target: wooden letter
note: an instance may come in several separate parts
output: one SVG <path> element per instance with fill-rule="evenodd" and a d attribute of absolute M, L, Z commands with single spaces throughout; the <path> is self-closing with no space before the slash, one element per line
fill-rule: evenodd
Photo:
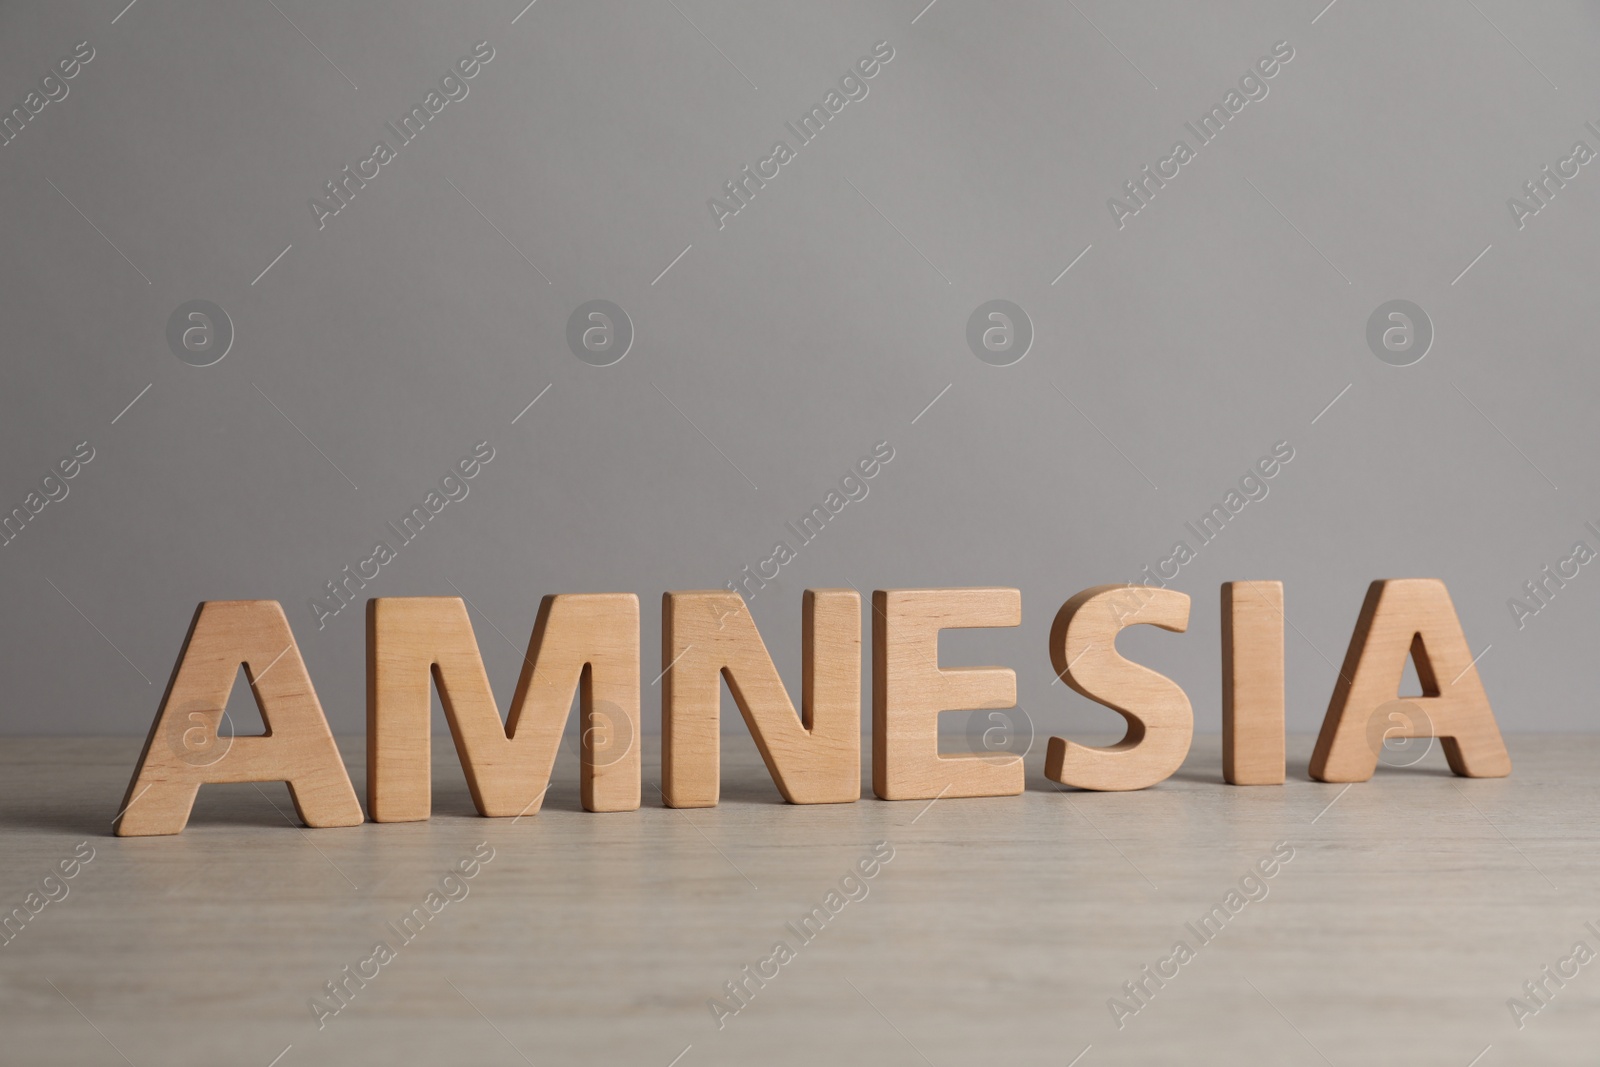
<path fill-rule="evenodd" d="M 1109 748 L 1088 747 L 1057 737 L 1049 738 L 1045 776 L 1062 784 L 1100 791 L 1143 789 L 1166 779 L 1180 767 L 1190 747 L 1193 725 L 1191 705 L 1183 690 L 1171 679 L 1122 657 L 1115 649 L 1116 634 L 1126 625 L 1149 624 L 1181 634 L 1187 626 L 1191 598 L 1175 591 L 1131 585 L 1102 585 L 1081 591 L 1064 604 L 1053 623 L 1049 647 L 1057 674 L 1077 692 L 1120 713 L 1128 723 L 1125 738 Z"/>
<path fill-rule="evenodd" d="M 855 802 L 860 797 L 860 597 L 854 590 L 806 590 L 803 597 L 802 712 L 798 715 L 740 594 L 726 591 L 669 592 L 663 595 L 662 767 L 664 801 L 671 807 L 704 807 L 717 805 L 720 788 L 720 682 L 724 677 L 768 769 L 785 800 L 798 804 Z"/>
<path fill-rule="evenodd" d="M 543 597 L 507 720 L 502 722 L 463 600 L 452 597 L 383 598 L 368 600 L 368 807 L 374 822 L 426 821 L 431 815 L 430 682 L 436 684 L 475 805 L 483 816 L 502 817 L 537 812 L 546 791 L 575 690 L 580 692 L 580 779 L 582 804 L 587 811 L 632 811 L 640 805 L 639 696 L 639 605 L 634 594 L 581 594 Z"/>
<path fill-rule="evenodd" d="M 363 822 L 362 812 L 280 604 L 274 600 L 205 602 L 198 607 L 114 826 L 117 836 L 171 835 L 183 831 L 201 784 L 286 781 L 299 818 L 310 827 L 354 826 Z M 220 727 L 239 666 L 243 665 L 267 733 L 259 736 L 223 736 Z"/>
<path fill-rule="evenodd" d="M 1374 773 L 1385 736 L 1440 738 L 1451 771 L 1466 777 L 1502 777 L 1510 774 L 1511 764 L 1445 584 L 1435 579 L 1375 580 L 1368 589 L 1310 764 L 1310 775 L 1323 782 L 1366 782 Z M 1398 691 L 1409 651 L 1425 695 L 1400 701 Z M 1409 705 L 1410 714 L 1381 715 L 1396 702 Z M 1383 721 L 1401 721 L 1404 727 L 1383 729 Z"/>
<path fill-rule="evenodd" d="M 1018 795 L 1025 785 L 1022 757 L 983 755 L 940 757 L 938 741 L 938 715 L 945 710 L 1010 708 L 1016 704 L 1015 674 L 1011 669 L 996 667 L 941 669 L 937 662 L 939 630 L 949 628 L 1019 626 L 1021 621 L 1020 591 L 1009 587 L 875 591 L 873 622 L 873 788 L 880 799 L 895 800 Z"/>
<path fill-rule="evenodd" d="M 1225 780 L 1232 785 L 1281 785 L 1285 780 L 1285 732 L 1283 587 L 1280 581 L 1224 582 L 1221 588 L 1223 767 Z"/>

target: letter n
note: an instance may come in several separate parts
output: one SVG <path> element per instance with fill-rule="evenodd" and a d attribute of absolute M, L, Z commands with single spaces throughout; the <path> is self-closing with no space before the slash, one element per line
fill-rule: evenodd
<path fill-rule="evenodd" d="M 640 806 L 639 669 L 639 605 L 634 594 L 547 595 L 542 601 L 507 720 L 502 722 L 464 601 L 451 597 L 381 598 L 368 601 L 368 809 L 376 822 L 424 821 L 431 815 L 430 685 L 436 685 L 477 810 L 490 818 L 536 813 L 545 795 L 575 690 L 580 694 L 580 775 L 582 802 L 587 811 L 632 811 Z"/>
<path fill-rule="evenodd" d="M 720 784 L 720 685 L 724 678 L 774 780 L 785 799 L 792 803 L 846 803 L 860 799 L 860 597 L 854 590 L 806 590 L 803 597 L 802 710 L 798 716 L 757 628 L 738 594 L 726 591 L 670 592 L 663 596 L 662 764 L 664 800 L 671 807 L 707 807 L 718 803 Z"/>
<path fill-rule="evenodd" d="M 1451 771 L 1466 777 L 1504 777 L 1510 773 L 1510 761 L 1447 589 L 1436 579 L 1375 580 L 1368 589 L 1309 767 L 1311 776 L 1327 783 L 1368 781 L 1376 768 L 1383 738 L 1381 717 L 1404 724 L 1386 731 L 1388 736 L 1440 738 Z M 1403 700 L 1397 695 L 1409 651 L 1424 695 Z M 1396 714 L 1394 705 L 1402 705 L 1407 714 Z"/>
<path fill-rule="evenodd" d="M 274 600 L 205 602 L 198 607 L 115 824 L 118 836 L 170 835 L 182 832 L 201 784 L 287 781 L 298 816 L 310 827 L 354 826 L 363 822 L 362 812 L 280 604 Z M 224 737 L 218 732 L 239 666 L 243 665 L 267 732 L 264 736 Z"/>

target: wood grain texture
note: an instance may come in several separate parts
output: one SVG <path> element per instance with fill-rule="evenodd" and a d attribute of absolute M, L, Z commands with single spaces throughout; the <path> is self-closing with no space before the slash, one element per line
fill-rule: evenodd
<path fill-rule="evenodd" d="M 201 784 L 286 781 L 299 818 L 310 827 L 346 827 L 365 820 L 280 603 L 273 601 L 210 601 L 199 604 L 115 822 L 118 836 L 171 835 L 183 831 Z M 238 736 L 222 726 L 228 699 L 242 664 L 267 732 L 265 736 Z"/>
<path fill-rule="evenodd" d="M 1309 765 L 1312 776 L 1324 782 L 1366 782 L 1373 775 L 1386 737 L 1439 737 L 1452 772 L 1464 777 L 1505 777 L 1512 766 L 1446 586 L 1437 579 L 1375 580 L 1368 589 Z M 1399 691 L 1408 652 L 1424 693 L 1401 699 Z"/>
<path fill-rule="evenodd" d="M 860 799 L 860 723 L 861 603 L 855 590 L 805 590 L 802 607 L 802 709 L 798 715 L 752 618 L 739 594 L 726 591 L 668 592 L 662 599 L 662 788 L 666 803 L 674 807 L 708 807 L 719 802 L 721 757 L 720 720 L 721 683 L 724 679 L 782 797 L 795 804 L 848 803 Z"/>
<path fill-rule="evenodd" d="M 896 1026 L 939 1067 L 1007 1061 L 1063 1067 L 1092 1043 L 1076 1067 L 1284 1064 L 1337 1066 L 1434 1064 L 1462 1067 L 1492 1042 L 1478 1066 L 1592 1064 L 1596 1029 L 1592 963 L 1519 1032 L 1504 1004 L 1590 932 L 1600 878 L 1596 736 L 1508 735 L 1518 773 L 1503 779 L 1451 779 L 1438 743 L 1415 767 L 1381 766 L 1369 782 L 1349 787 L 1305 778 L 1314 735 L 1289 734 L 1289 779 L 1281 789 L 1236 789 L 1221 784 L 1219 736 L 1198 732 L 1185 767 L 1155 791 L 1065 794 L 1041 777 L 1042 749 L 1027 755 L 1028 787 L 1021 796 L 902 805 L 874 801 L 799 809 L 782 803 L 752 743 L 731 736 L 723 749 L 723 803 L 712 809 L 667 810 L 649 789 L 639 812 L 597 817 L 581 810 L 575 756 L 564 747 L 538 819 L 481 819 L 454 760 L 435 761 L 431 822 L 297 833 L 282 784 L 207 786 L 181 837 L 114 839 L 105 835 L 142 738 L 6 738 L 0 754 L 0 910 L 10 911 L 79 848 L 94 859 L 0 951 L 0 1017 L 7 1064 L 127 1067 L 101 1033 L 139 1067 L 267 1066 L 292 1043 L 276 1067 L 478 1063 L 499 1067 L 552 1064 L 628 1064 L 684 1067 L 811 1067 L 818 1063 L 926 1066 Z M 358 961 L 485 839 L 496 854 L 417 939 L 320 1030 L 307 1002 Z M 1206 947 L 1186 932 L 1283 839 L 1297 850 L 1292 862 Z M 896 858 L 806 946 L 786 932 L 885 838 Z M 1200 953 L 1120 1030 L 1106 1004 L 1182 938 Z M 799 953 L 720 1030 L 706 1005 L 783 938 Z M 360 733 L 337 738 L 358 793 L 366 789 Z M 1449 922 L 1422 922 L 1400 902 L 1428 900 Z M 645 745 L 645 780 L 655 780 L 657 744 Z"/>
<path fill-rule="evenodd" d="M 476 807 L 485 816 L 514 817 L 537 812 L 545 795 L 575 691 L 580 695 L 580 783 L 585 810 L 598 812 L 630 811 L 640 804 L 639 603 L 634 593 L 551 595 L 543 598 L 506 721 L 502 722 L 464 601 L 455 597 L 378 598 L 368 601 L 368 807 L 374 822 L 425 821 L 431 814 L 431 686 L 436 685 Z"/>
<path fill-rule="evenodd" d="M 938 732 L 939 714 L 945 710 L 1010 708 L 1016 704 L 1016 673 L 1004 667 L 941 668 L 938 663 L 939 630 L 951 628 L 1019 626 L 1021 619 L 1021 593 L 1015 588 L 880 590 L 873 593 L 873 789 L 880 799 L 897 800 L 1016 795 L 1025 787 L 1022 758 L 1014 755 L 940 756 Z"/>
<path fill-rule="evenodd" d="M 1222 727 L 1224 780 L 1233 785 L 1281 785 L 1285 780 L 1285 717 L 1284 594 L 1282 581 L 1233 581 L 1221 585 Z"/>
<path fill-rule="evenodd" d="M 1049 739 L 1046 757 L 1046 777 L 1067 786 L 1103 791 L 1144 789 L 1167 778 L 1183 764 L 1194 731 L 1191 704 L 1181 687 L 1167 677 L 1122 657 L 1115 649 L 1116 634 L 1127 625 L 1148 624 L 1179 633 L 1186 631 L 1191 598 L 1177 591 L 1130 585 L 1104 585 L 1088 588 L 1069 599 L 1058 612 L 1050 636 L 1050 652 L 1057 675 L 1079 693 L 1118 712 L 1128 722 L 1124 739 L 1108 747 L 1089 747 L 1056 736 Z"/>

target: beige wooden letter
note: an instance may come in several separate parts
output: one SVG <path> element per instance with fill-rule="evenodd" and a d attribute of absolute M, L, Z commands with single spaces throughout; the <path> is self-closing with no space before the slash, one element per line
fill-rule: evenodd
<path fill-rule="evenodd" d="M 379 598 L 368 601 L 368 808 L 376 822 L 422 821 L 431 817 L 431 684 L 436 684 L 477 811 L 490 818 L 537 813 L 545 795 L 575 690 L 580 692 L 580 784 L 583 807 L 590 812 L 637 810 L 640 801 L 639 688 L 639 605 L 634 594 L 578 594 L 543 597 L 507 720 L 502 723 L 464 602 L 454 597 Z"/>
<path fill-rule="evenodd" d="M 1281 785 L 1285 780 L 1285 735 L 1283 586 L 1281 581 L 1224 582 L 1221 588 L 1223 763 L 1224 780 L 1233 785 Z"/>
<path fill-rule="evenodd" d="M 1010 588 L 960 588 L 875 591 L 873 622 L 873 788 L 878 798 L 896 800 L 1018 795 L 1026 784 L 1021 756 L 972 755 L 946 758 L 939 755 L 938 716 L 944 710 L 1010 708 L 1016 704 L 1015 672 L 1004 667 L 940 668 L 937 662 L 939 630 L 949 628 L 1019 626 L 1021 621 L 1021 591 Z"/>
<path fill-rule="evenodd" d="M 183 831 L 201 784 L 286 781 L 299 818 L 310 827 L 354 826 L 363 822 L 362 812 L 284 614 L 278 601 L 206 601 L 198 607 L 115 823 L 117 836 L 171 835 Z M 220 729 L 228 698 L 242 664 L 267 731 L 266 735 L 237 737 Z"/>
<path fill-rule="evenodd" d="M 1116 634 L 1126 625 L 1149 624 L 1181 634 L 1187 626 L 1191 598 L 1175 591 L 1132 585 L 1103 585 L 1084 590 L 1065 602 L 1053 623 L 1049 648 L 1057 675 L 1077 692 L 1120 713 L 1128 724 L 1124 739 L 1107 749 L 1085 746 L 1057 737 L 1049 738 L 1045 776 L 1062 784 L 1101 791 L 1142 789 L 1161 782 L 1177 770 L 1189 751 L 1193 728 L 1192 706 L 1183 690 L 1170 678 L 1123 658 L 1115 649 Z"/>
<path fill-rule="evenodd" d="M 671 807 L 704 807 L 717 805 L 720 789 L 720 682 L 724 677 L 770 773 L 786 801 L 798 804 L 854 802 L 860 797 L 860 597 L 854 590 L 806 590 L 803 597 L 802 710 L 798 716 L 764 643 L 739 594 L 727 591 L 670 592 L 663 595 L 662 764 L 664 801 Z"/>
<path fill-rule="evenodd" d="M 1433 579 L 1375 580 L 1368 590 L 1309 766 L 1311 776 L 1325 782 L 1366 782 L 1374 774 L 1385 736 L 1439 738 L 1452 772 L 1466 777 L 1505 777 L 1512 766 L 1448 592 L 1443 582 Z M 1397 695 L 1409 651 L 1424 695 L 1403 700 Z M 1385 714 L 1398 704 L 1405 714 Z"/>

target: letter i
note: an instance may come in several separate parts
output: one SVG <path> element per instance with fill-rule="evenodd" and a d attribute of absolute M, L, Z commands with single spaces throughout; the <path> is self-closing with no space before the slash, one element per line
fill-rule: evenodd
<path fill-rule="evenodd" d="M 1223 759 L 1224 780 L 1233 785 L 1282 785 L 1285 780 L 1285 695 L 1283 588 L 1282 581 L 1244 581 L 1224 583 L 1221 588 Z"/>

